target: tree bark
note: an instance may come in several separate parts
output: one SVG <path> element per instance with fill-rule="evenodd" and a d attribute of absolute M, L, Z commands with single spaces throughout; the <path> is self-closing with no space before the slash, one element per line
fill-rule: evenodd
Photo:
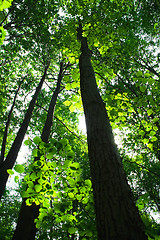
<path fill-rule="evenodd" d="M 15 93 L 15 94 L 11 108 L 8 115 L 6 124 L 3 138 L 1 150 L 0 161 L 0 165 L 4 160 L 6 145 L 7 138 L 9 126 L 11 118 L 12 113 L 15 105 L 17 96 L 20 89 L 21 83 L 23 82 L 21 82 L 18 87 Z"/>
<path fill-rule="evenodd" d="M 95 75 L 91 62 L 91 52 L 88 47 L 87 38 L 82 36 L 82 27 L 80 23 L 78 30 L 77 36 L 81 43 L 81 55 L 79 59 L 81 93 L 85 116 L 87 131 L 88 151 L 90 163 L 91 175 L 93 188 L 98 236 L 98 240 L 146 240 L 148 239 L 144 232 L 142 222 L 139 215 L 138 210 L 135 205 L 131 191 L 126 179 L 125 173 L 124 173 L 120 158 L 114 139 L 108 116 L 103 102 L 98 90 L 96 82 Z"/>
<path fill-rule="evenodd" d="M 7 156 L 5 160 L 0 166 L 0 200 L 5 190 L 6 185 L 9 175 L 7 172 L 7 169 L 12 169 L 15 163 L 24 138 L 26 132 L 31 118 L 34 107 L 40 91 L 41 89 L 46 76 L 49 65 L 45 68 L 45 69 L 44 73 L 38 86 L 29 105 L 28 109 L 25 115 L 24 119 L 18 132 L 15 139 Z"/>
<path fill-rule="evenodd" d="M 12 240 L 34 240 L 37 231 L 36 226 L 34 221 L 37 217 L 38 218 L 40 206 L 34 203 L 30 206 L 26 206 L 26 199 L 23 199 L 16 228 Z M 47 143 L 49 138 L 53 121 L 54 110 L 56 105 L 57 98 L 60 91 L 60 87 L 61 81 L 63 77 L 63 65 L 61 62 L 56 88 L 52 96 L 49 107 L 46 120 L 43 129 L 41 136 L 42 141 Z M 35 160 L 36 161 L 40 158 L 36 157 Z"/>

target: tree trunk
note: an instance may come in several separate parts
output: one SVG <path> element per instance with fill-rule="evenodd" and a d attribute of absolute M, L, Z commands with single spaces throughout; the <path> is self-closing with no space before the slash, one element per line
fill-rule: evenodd
<path fill-rule="evenodd" d="M 36 226 L 34 221 L 37 217 L 38 218 L 40 206 L 33 203 L 31 206 L 27 206 L 26 203 L 26 199 L 23 199 L 17 224 L 12 240 L 33 240 L 35 239 L 36 231 L 37 231 Z M 60 86 L 63 75 L 63 64 L 61 63 L 60 69 L 57 82 L 57 85 L 52 97 L 49 107 L 46 120 L 43 129 L 41 136 L 42 141 L 47 143 L 50 135 L 53 119 L 54 111 L 58 95 L 60 91 Z M 36 161 L 40 158 L 36 157 L 35 160 Z"/>
<path fill-rule="evenodd" d="M 26 132 L 31 118 L 34 107 L 40 91 L 43 83 L 45 79 L 49 65 L 45 68 L 45 69 L 44 73 L 38 86 L 29 105 L 28 109 L 26 113 L 23 121 L 15 139 L 7 156 L 5 160 L 0 166 L 0 200 L 5 190 L 6 185 L 9 175 L 7 172 L 7 169 L 12 169 L 16 161 L 18 153 L 20 149 Z"/>
<path fill-rule="evenodd" d="M 9 126 L 11 118 L 12 113 L 15 105 L 17 96 L 20 89 L 21 83 L 22 83 L 22 81 L 19 85 L 17 90 L 16 90 L 12 105 L 8 115 L 6 124 L 3 138 L 1 150 L 0 161 L 0 163 L 1 165 L 4 160 L 6 145 L 7 138 Z"/>
<path fill-rule="evenodd" d="M 82 36 L 82 26 L 80 24 L 77 30 L 78 34 L 77 36 L 81 43 L 81 55 L 79 60 L 81 93 L 85 116 L 87 129 L 88 152 L 89 156 L 93 189 L 95 205 L 98 237 L 99 240 L 146 240 L 148 239 L 145 234 L 143 229 L 143 225 L 139 215 L 138 210 L 135 205 L 131 191 L 126 179 L 123 169 L 118 151 L 114 139 L 108 116 L 106 112 L 105 105 L 102 100 L 97 87 L 94 71 L 91 62 L 91 52 L 88 47 L 86 38 Z"/>

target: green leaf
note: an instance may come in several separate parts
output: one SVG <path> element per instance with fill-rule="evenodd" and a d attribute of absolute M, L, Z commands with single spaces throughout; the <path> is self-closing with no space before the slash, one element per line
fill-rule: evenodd
<path fill-rule="evenodd" d="M 155 23 L 154 25 L 154 29 L 156 32 L 158 24 L 159 23 Z"/>
<path fill-rule="evenodd" d="M 18 183 L 19 177 L 20 176 L 15 176 L 14 181 L 16 182 L 14 183 Z"/>
<path fill-rule="evenodd" d="M 143 72 L 142 71 L 138 71 L 136 74 L 138 78 L 139 77 L 143 76 Z"/>
<path fill-rule="evenodd" d="M 11 6 L 11 2 L 14 0 L 2 0 L 4 1 L 0 1 L 0 11 L 4 11 L 2 10 L 8 8 Z"/>
<path fill-rule="evenodd" d="M 153 112 L 153 110 L 152 109 L 148 109 L 147 112 L 148 116 L 150 116 Z"/>
<path fill-rule="evenodd" d="M 151 76 L 149 72 L 146 72 L 144 75 L 144 77 L 149 78 Z"/>
<path fill-rule="evenodd" d="M 31 173 L 30 178 L 33 182 L 34 181 L 38 178 L 37 177 L 36 173 Z"/>
<path fill-rule="evenodd" d="M 154 136 L 151 138 L 151 142 L 154 142 L 158 140 L 156 136 Z"/>
<path fill-rule="evenodd" d="M 48 153 L 46 156 L 47 159 L 52 159 L 53 157 L 53 153 L 51 152 L 52 153 Z"/>
<path fill-rule="evenodd" d="M 87 185 L 90 189 L 92 185 L 92 184 L 91 180 L 87 179 L 86 181 L 85 179 L 85 185 Z"/>
<path fill-rule="evenodd" d="M 75 233 L 77 229 L 73 227 L 70 227 L 68 230 L 68 231 L 70 234 L 74 234 Z"/>
<path fill-rule="evenodd" d="M 153 130 L 156 131 L 158 130 L 158 127 L 157 126 L 153 126 Z"/>
<path fill-rule="evenodd" d="M 69 158 L 74 158 L 75 153 L 72 151 L 72 150 L 68 152 L 67 155 Z"/>
<path fill-rule="evenodd" d="M 89 232 L 85 234 L 87 235 L 85 236 L 92 237 L 92 232 Z"/>
<path fill-rule="evenodd" d="M 11 169 L 7 169 L 7 173 L 11 175 L 15 174 L 13 173 L 15 172 Z"/>
<path fill-rule="evenodd" d="M 26 201 L 26 205 L 29 206 L 33 205 L 32 204 L 30 200 L 31 199 L 27 199 Z"/>
<path fill-rule="evenodd" d="M 77 162 L 75 162 L 71 164 L 71 167 L 78 169 L 80 166 L 81 165 Z"/>
<path fill-rule="evenodd" d="M 71 193 L 68 193 L 69 198 L 72 198 L 70 199 L 74 198 L 74 194 L 70 192 Z"/>
<path fill-rule="evenodd" d="M 155 79 L 151 78 L 148 80 L 149 85 L 150 84 L 151 85 L 155 83 Z"/>
<path fill-rule="evenodd" d="M 79 87 L 79 83 L 73 82 L 71 85 L 72 90 L 73 89 Z"/>
<path fill-rule="evenodd" d="M 65 89 L 66 87 L 66 91 L 67 90 L 73 89 L 72 88 L 71 84 L 67 83 L 69 84 L 66 84 Z"/>
<path fill-rule="evenodd" d="M 65 107 L 66 106 L 70 106 L 71 104 L 71 102 L 67 100 L 64 102 Z"/>
<path fill-rule="evenodd" d="M 147 144 L 149 141 L 149 139 L 144 138 L 143 140 L 144 144 Z"/>
<path fill-rule="evenodd" d="M 154 123 L 159 121 L 159 118 L 157 117 L 156 116 L 153 120 Z"/>
<path fill-rule="evenodd" d="M 140 90 L 141 92 L 145 92 L 146 90 L 146 86 L 144 85 L 142 86 L 140 86 Z"/>
<path fill-rule="evenodd" d="M 68 139 L 62 139 L 58 142 L 62 143 L 63 146 L 67 145 L 69 143 Z"/>
<path fill-rule="evenodd" d="M 20 164 L 17 164 L 14 168 L 15 171 L 19 173 L 23 173 L 24 171 L 24 166 Z"/>
<path fill-rule="evenodd" d="M 29 196 L 28 192 L 24 191 L 21 193 L 22 198 L 28 198 Z"/>
<path fill-rule="evenodd" d="M 153 144 L 150 143 L 146 146 L 149 148 L 152 150 L 153 150 Z"/>
<path fill-rule="evenodd" d="M 82 198 L 84 196 L 81 194 L 77 195 L 76 194 L 76 198 L 79 202 Z"/>
<path fill-rule="evenodd" d="M 35 187 L 36 192 L 40 192 L 42 188 L 42 185 L 36 184 Z"/>
<path fill-rule="evenodd" d="M 27 183 L 29 188 L 33 188 L 34 187 L 34 183 L 31 181 L 30 181 Z"/>
<path fill-rule="evenodd" d="M 26 146 L 31 146 L 32 144 L 31 140 L 29 139 L 27 140 L 25 140 L 24 143 Z"/>
<path fill-rule="evenodd" d="M 38 157 L 38 149 L 33 149 L 32 153 L 34 157 Z"/>
<path fill-rule="evenodd" d="M 48 214 L 52 215 L 53 213 L 53 209 L 51 208 L 48 209 Z"/>
<path fill-rule="evenodd" d="M 141 130 L 138 132 L 140 133 L 138 134 L 143 136 L 145 133 L 145 131 Z"/>
<path fill-rule="evenodd" d="M 69 108 L 70 111 L 73 112 L 75 111 L 76 107 L 72 104 Z"/>
<path fill-rule="evenodd" d="M 72 162 L 69 160 L 65 160 L 64 165 L 65 168 L 68 168 L 71 164 Z"/>
<path fill-rule="evenodd" d="M 50 203 L 47 201 L 43 201 L 42 205 L 44 205 L 42 206 L 48 209 L 50 207 Z"/>
<path fill-rule="evenodd" d="M 3 26 L 0 26 L 0 45 L 2 45 L 6 35 L 6 31 L 4 30 Z"/>
<path fill-rule="evenodd" d="M 42 142 L 41 138 L 37 136 L 35 138 L 34 136 L 33 142 L 38 145 L 39 144 Z"/>
<path fill-rule="evenodd" d="M 157 133 L 156 132 L 152 130 L 153 131 L 150 131 L 149 135 L 152 136 L 153 136 Z"/>

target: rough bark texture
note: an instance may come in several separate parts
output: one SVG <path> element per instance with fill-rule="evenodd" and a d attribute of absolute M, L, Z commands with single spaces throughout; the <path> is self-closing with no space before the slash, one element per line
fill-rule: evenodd
<path fill-rule="evenodd" d="M 33 203 L 31 206 L 27 206 L 26 203 L 26 199 L 23 199 L 16 228 L 12 240 L 34 240 L 37 231 L 36 226 L 34 221 L 37 217 L 38 218 L 40 206 Z M 53 121 L 54 110 L 56 105 L 57 98 L 60 91 L 60 86 L 63 75 L 63 64 L 61 63 L 60 69 L 58 77 L 57 84 L 56 88 L 52 96 L 49 107 L 46 120 L 43 129 L 41 136 L 42 141 L 47 143 L 49 138 Z M 37 158 L 36 156 L 35 161 L 39 160 L 38 156 Z"/>
<path fill-rule="evenodd" d="M 90 164 L 93 189 L 95 204 L 98 238 L 100 240 L 146 240 L 148 239 L 144 233 L 142 223 L 137 209 L 135 205 L 131 191 L 126 179 L 123 169 L 118 151 L 114 139 L 109 121 L 104 104 L 99 93 L 96 82 L 94 71 L 91 62 L 91 52 L 88 47 L 86 38 L 82 36 L 82 29 L 81 25 L 78 29 L 78 38 L 81 42 L 81 55 L 79 60 L 81 93 L 85 116 L 87 129 L 87 133 L 88 149 Z"/>
<path fill-rule="evenodd" d="M 15 139 L 7 156 L 5 160 L 0 166 L 0 200 L 4 192 L 9 175 L 7 172 L 7 169 L 12 169 L 15 163 L 24 138 L 26 132 L 31 118 L 34 107 L 40 91 L 43 83 L 45 79 L 49 65 L 45 68 L 45 69 L 44 73 L 38 86 L 29 105 L 28 109 L 26 113 L 23 121 Z"/>

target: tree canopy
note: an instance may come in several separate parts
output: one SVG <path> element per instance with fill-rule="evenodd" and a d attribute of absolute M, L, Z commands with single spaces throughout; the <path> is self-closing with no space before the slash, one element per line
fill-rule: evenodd
<path fill-rule="evenodd" d="M 23 223 L 21 218 L 23 205 L 28 209 L 26 214 L 36 209 L 38 214 L 32 217 L 36 234 L 28 239 L 70 239 L 75 240 L 100 239 L 97 226 L 97 216 L 95 190 L 94 184 L 99 176 L 101 183 L 105 177 L 93 174 L 92 165 L 90 150 L 94 151 L 98 145 L 101 129 L 97 129 L 98 134 L 90 141 L 91 132 L 90 121 L 97 116 L 96 108 L 91 107 L 100 96 L 103 106 L 107 113 L 108 122 L 104 120 L 104 125 L 111 124 L 120 156 L 120 165 L 122 164 L 145 230 L 146 239 L 160 239 L 160 177 L 160 87 L 160 81 L 159 16 L 160 6 L 158 0 L 137 1 L 133 0 L 122 1 L 112 0 L 56 0 L 31 0 L 15 1 L 0 0 L 0 47 L 1 51 L 0 60 L 1 77 L 0 84 L 0 137 L 1 145 L 0 168 L 1 192 L 0 213 L 1 239 L 19 239 L 13 237 L 19 230 L 17 222 Z M 87 136 L 78 128 L 79 118 L 84 112 L 86 117 L 87 129 Z M 24 149 L 25 144 L 28 150 L 23 164 L 16 160 L 20 149 Z M 121 206 L 121 199 L 117 199 L 113 191 L 113 196 L 104 196 L 104 200 L 108 198 L 112 199 L 117 205 Z M 52 108 L 52 113 L 48 122 L 50 107 L 56 93 L 56 98 Z M 90 82 L 94 71 L 97 87 Z M 12 189 L 9 183 L 4 192 L 8 178 L 14 182 Z M 100 91 L 98 96 L 92 90 L 92 84 Z M 86 85 L 82 86 L 82 77 L 88 79 Z M 116 177 L 116 172 L 114 172 L 111 180 L 112 184 Z M 115 226 L 111 224 L 108 232 L 112 232 Z M 87 62 L 91 57 L 91 62 L 89 70 Z M 111 163 L 111 168 L 119 165 Z M 62 84 L 57 87 L 59 78 Z M 103 140 L 100 146 L 105 147 Z M 115 225 L 119 219 L 114 219 Z M 121 171 L 116 167 L 120 176 Z M 111 149 L 108 149 L 108 157 Z M 95 145 L 91 147 L 93 141 Z"/>

